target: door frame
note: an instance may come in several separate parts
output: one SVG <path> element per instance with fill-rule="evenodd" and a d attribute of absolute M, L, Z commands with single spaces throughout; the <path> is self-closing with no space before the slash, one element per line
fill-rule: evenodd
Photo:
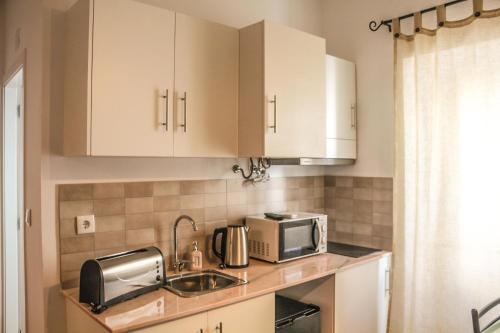
<path fill-rule="evenodd" d="M 21 126 L 20 127 L 22 132 L 20 137 L 22 141 L 18 145 L 22 147 L 21 163 L 22 175 L 22 183 L 19 189 L 22 193 L 19 197 L 23 200 L 20 206 L 19 227 L 20 233 L 19 237 L 22 241 L 19 254 L 19 270 L 22 281 L 19 283 L 20 287 L 20 296 L 19 300 L 20 304 L 19 314 L 20 318 L 20 332 L 25 333 L 27 328 L 27 320 L 26 316 L 27 310 L 26 266 L 25 219 L 24 213 L 26 212 L 26 170 L 25 166 L 26 154 L 25 144 L 26 140 L 26 132 L 27 72 L 26 50 L 25 48 L 10 66 L 6 66 L 6 70 L 3 77 L 0 95 L 1 99 L 0 136 L 0 156 L 1 162 L 0 169 L 1 173 L 0 182 L 1 187 L 0 198 L 0 256 L 1 260 L 0 265 L 0 297 L 1 307 L 0 315 L 2 319 L 0 323 L 0 332 L 5 333 L 5 299 L 5 278 L 4 227 L 4 209 L 3 205 L 4 201 L 3 197 L 4 191 L 4 153 L 5 99 L 4 92 L 8 83 L 22 70 L 23 90 L 20 117 Z"/>

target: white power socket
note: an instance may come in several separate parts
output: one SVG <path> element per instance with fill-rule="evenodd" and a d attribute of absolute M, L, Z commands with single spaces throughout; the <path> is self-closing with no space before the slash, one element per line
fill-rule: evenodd
<path fill-rule="evenodd" d="M 87 215 L 85 216 L 77 216 L 76 220 L 77 228 L 77 234 L 80 234 L 95 233 L 95 219 L 94 215 Z"/>

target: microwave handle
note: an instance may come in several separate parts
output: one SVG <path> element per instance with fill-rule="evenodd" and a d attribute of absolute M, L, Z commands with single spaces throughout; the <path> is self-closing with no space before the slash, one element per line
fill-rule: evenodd
<path fill-rule="evenodd" d="M 316 218 L 313 223 L 312 234 L 312 241 L 316 252 L 319 251 L 319 247 L 321 238 L 321 228 L 319 228 L 318 222 Z M 318 230 L 319 237 L 317 242 L 315 238 L 316 230 Z"/>

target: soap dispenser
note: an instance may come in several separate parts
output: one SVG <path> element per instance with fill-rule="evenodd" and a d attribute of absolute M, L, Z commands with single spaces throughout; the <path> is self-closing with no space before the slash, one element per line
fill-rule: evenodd
<path fill-rule="evenodd" d="M 197 241 L 193 241 L 193 250 L 191 254 L 191 270 L 195 271 L 199 271 L 202 270 L 202 253 L 199 249 L 198 251 L 198 245 Z"/>

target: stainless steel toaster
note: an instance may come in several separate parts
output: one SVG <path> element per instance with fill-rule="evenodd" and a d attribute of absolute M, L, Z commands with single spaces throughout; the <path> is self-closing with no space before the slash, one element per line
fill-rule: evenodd
<path fill-rule="evenodd" d="M 154 247 L 145 248 L 116 254 L 86 261 L 81 267 L 80 278 L 79 301 L 90 305 L 94 313 L 100 313 L 108 307 L 114 304 L 125 301 L 151 291 L 159 289 L 163 285 L 165 274 L 165 267 L 163 254 L 158 248 Z"/>

